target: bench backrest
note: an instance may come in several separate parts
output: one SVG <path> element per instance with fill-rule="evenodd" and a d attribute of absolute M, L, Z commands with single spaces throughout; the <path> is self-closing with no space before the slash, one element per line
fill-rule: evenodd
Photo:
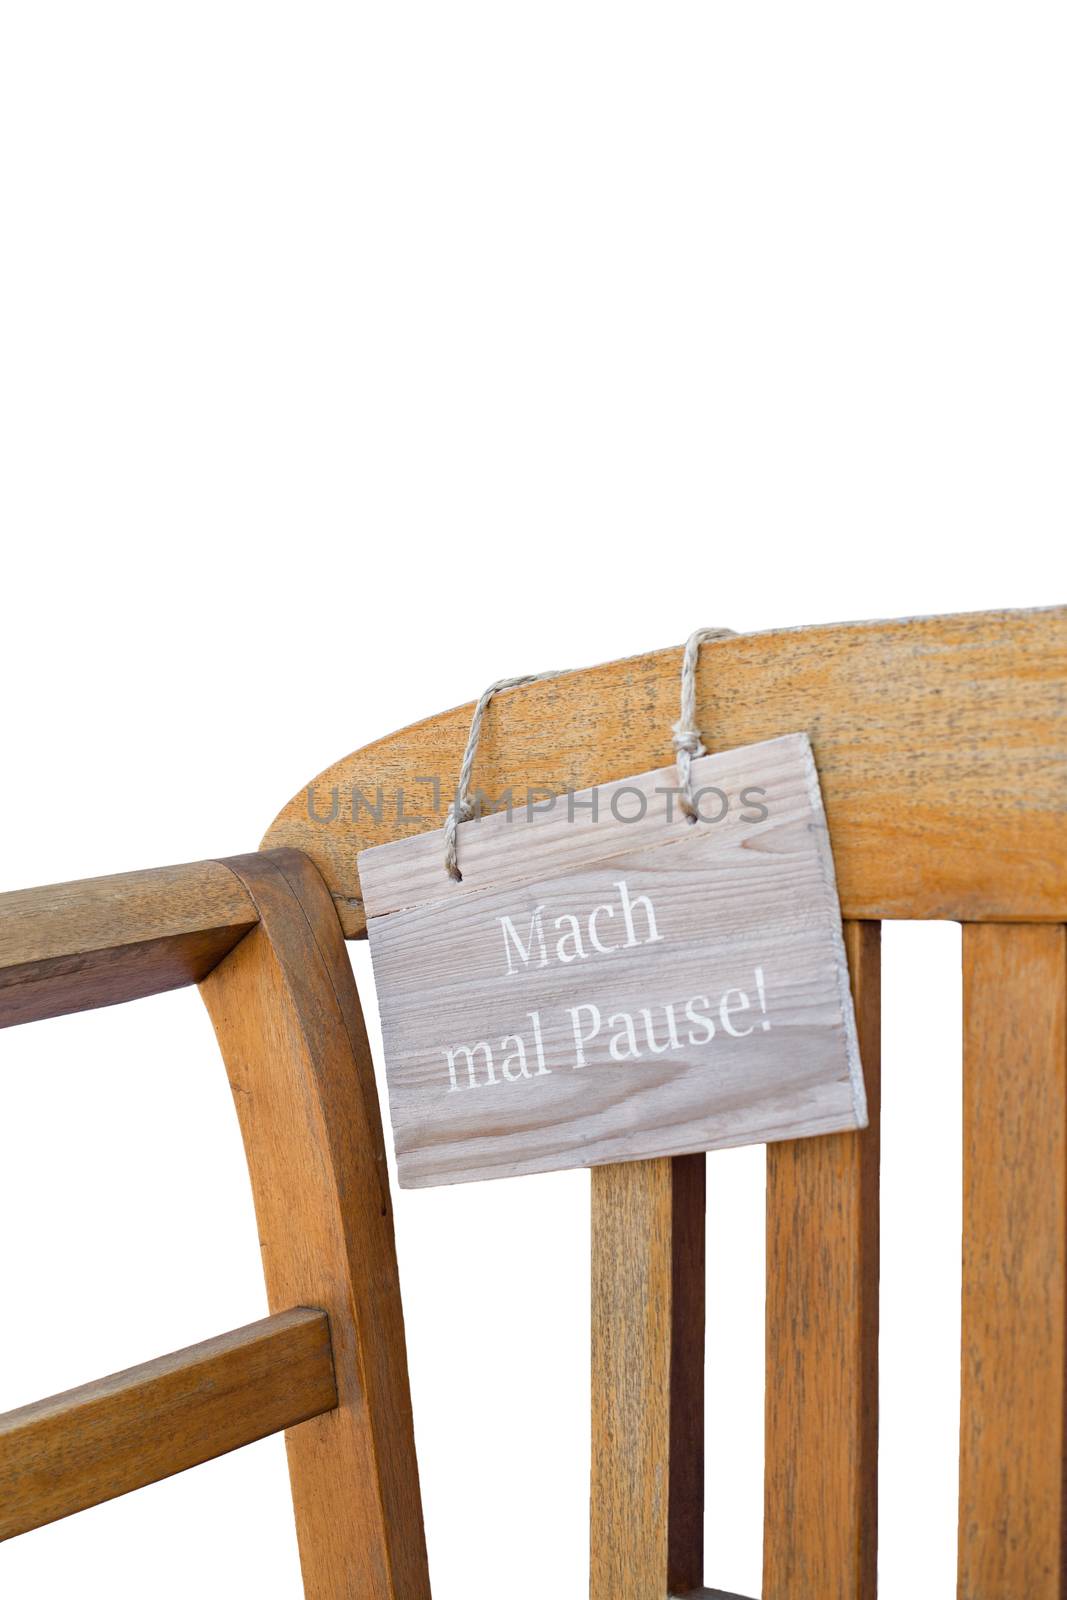
<path fill-rule="evenodd" d="M 1065 1600 L 1067 1281 L 1067 609 L 818 628 L 724 640 L 705 647 L 699 664 L 698 717 L 710 749 L 806 730 L 813 740 L 833 843 L 871 1116 L 867 1131 L 767 1147 L 767 1358 L 764 1600 L 868 1600 L 876 1593 L 880 921 L 947 917 L 964 923 L 964 1242 L 958 1594 L 966 1600 Z M 0 1023 L 20 1022 L 199 982 L 215 1026 L 235 1097 L 251 1173 L 272 1316 L 265 1322 L 0 1419 L 0 1533 L 17 1533 L 285 1427 L 307 1595 L 413 1600 L 429 1595 L 382 1127 L 360 1008 L 342 938 L 364 933 L 356 851 L 440 823 L 454 788 L 471 713 L 465 706 L 346 757 L 293 797 L 254 856 L 0 896 Z M 592 1171 L 593 1415 L 592 1600 L 656 1600 L 703 1591 L 704 1156 L 606 1166 Z M 681 655 L 676 649 L 534 683 L 499 698 L 483 727 L 475 782 L 492 804 L 589 786 L 665 764 Z M 205 1402 L 204 1370 L 219 1375 Z"/>

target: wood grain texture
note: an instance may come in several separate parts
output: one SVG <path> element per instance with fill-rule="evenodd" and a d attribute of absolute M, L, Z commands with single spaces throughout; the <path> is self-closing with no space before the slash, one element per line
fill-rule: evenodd
<path fill-rule="evenodd" d="M 678 806 L 676 769 L 672 766 L 627 775 L 624 779 L 595 785 L 548 809 L 519 807 L 459 825 L 458 850 L 463 876 L 457 883 L 445 871 L 442 839 L 439 829 L 370 849 L 359 858 L 367 916 L 377 920 L 434 906 L 476 904 L 489 892 L 569 875 L 593 862 L 668 848 L 681 849 L 702 839 L 737 870 L 744 870 L 745 858 L 771 852 L 786 829 L 794 833 L 813 825 L 828 856 L 824 813 L 808 735 L 801 732 L 695 759 L 691 769 L 694 795 L 707 816 L 691 825 Z M 787 832 L 782 842 L 797 848 Z"/>
<path fill-rule="evenodd" d="M 405 1340 L 382 1132 L 371 1061 L 356 989 L 331 898 L 313 865 L 294 851 L 234 858 L 229 864 L 255 901 L 261 921 L 201 985 L 230 1078 L 248 1157 L 270 1304 L 314 1303 L 329 1313 L 339 1402 L 337 1409 L 286 1435 L 306 1596 L 311 1600 L 428 1600 L 429 1590 L 406 1363 Z"/>
<path fill-rule="evenodd" d="M 591 1600 L 663 1600 L 665 1593 L 689 1591 L 701 1582 L 703 1546 L 703 1421 L 705 1156 L 697 1155 L 607 1166 L 592 1171 L 592 1361 Z"/>
<path fill-rule="evenodd" d="M 767 1147 L 766 1455 L 763 1600 L 871 1600 L 876 1588 L 877 1522 L 880 1026 L 880 925 L 851 922 L 844 927 L 871 1120 L 866 1131 Z"/>
<path fill-rule="evenodd" d="M 697 687 L 697 716 L 708 748 L 719 751 L 799 730 L 810 733 L 822 782 L 844 916 L 861 919 L 904 918 L 1063 921 L 1067 912 L 1067 607 L 812 628 L 718 640 L 701 649 Z M 581 789 L 661 766 L 671 758 L 670 729 L 678 714 L 681 648 L 587 669 L 498 695 L 485 718 L 474 775 L 476 787 L 493 800 Z M 347 936 L 360 936 L 366 924 L 355 856 L 365 847 L 440 827 L 456 783 L 473 708 L 469 704 L 415 725 L 347 756 L 299 791 L 269 828 L 264 845 L 300 847 L 316 861 L 335 898 Z"/>
<path fill-rule="evenodd" d="M 337 1404 L 328 1319 L 322 1311 L 297 1308 L 0 1416 L 0 1538 L 7 1538 L 134 1490 L 326 1412 Z"/>
<path fill-rule="evenodd" d="M 208 860 L 0 894 L 0 1027 L 127 1001 L 199 982 L 256 922 L 255 907 L 239 881 L 222 863 Z"/>
<path fill-rule="evenodd" d="M 1067 937 L 1062 927 L 984 926 L 964 928 L 964 1215 L 961 1431 L 958 1591 L 961 1600 L 1061 1600 L 1067 1591 L 1065 1529 L 1065 1357 L 1067 1350 Z"/>
<path fill-rule="evenodd" d="M 798 734 L 694 762 L 695 792 L 719 796 L 707 822 L 693 824 L 663 801 L 663 772 L 628 778 L 627 810 L 618 815 L 605 785 L 597 818 L 571 824 L 568 816 L 494 817 L 459 828 L 463 882 L 447 876 L 437 835 L 387 845 L 362 858 L 400 1184 L 417 1187 L 692 1152 L 862 1126 L 866 1114 L 830 846 L 808 739 Z M 638 794 L 650 801 L 640 821 L 627 822 Z"/>

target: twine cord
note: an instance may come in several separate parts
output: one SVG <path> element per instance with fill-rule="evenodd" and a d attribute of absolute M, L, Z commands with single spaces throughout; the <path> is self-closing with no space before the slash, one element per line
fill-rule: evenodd
<path fill-rule="evenodd" d="M 717 639 L 735 636 L 732 629 L 711 627 L 697 630 L 690 635 L 685 647 L 682 664 L 680 717 L 673 727 L 673 746 L 675 750 L 680 796 L 680 808 L 691 824 L 699 820 L 692 789 L 692 762 L 708 752 L 702 742 L 696 720 L 696 669 L 701 645 Z"/>
<path fill-rule="evenodd" d="M 734 635 L 733 630 L 725 628 L 705 628 L 695 631 L 689 638 L 684 649 L 681 679 L 681 715 L 673 730 L 673 744 L 676 754 L 681 811 L 691 823 L 698 820 L 692 789 L 692 762 L 707 753 L 695 722 L 696 670 L 701 644 Z M 492 699 L 498 692 L 561 676 L 560 670 L 499 679 L 485 690 L 476 704 L 461 765 L 455 799 L 446 816 L 444 827 L 444 851 L 446 872 L 456 882 L 463 881 L 458 859 L 458 831 L 460 823 L 474 819 L 475 808 L 470 798 L 471 778 L 484 716 Z"/>
<path fill-rule="evenodd" d="M 497 680 L 487 688 L 478 700 L 472 720 L 460 772 L 455 799 L 447 814 L 444 826 L 445 864 L 449 876 L 457 883 L 463 878 L 458 863 L 458 825 L 475 817 L 475 809 L 470 799 L 471 777 L 484 715 L 493 697 L 501 691 L 560 676 L 564 669 Z"/>

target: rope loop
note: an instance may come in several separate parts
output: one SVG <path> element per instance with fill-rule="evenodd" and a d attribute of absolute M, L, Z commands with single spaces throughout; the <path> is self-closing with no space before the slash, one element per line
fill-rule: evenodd
<path fill-rule="evenodd" d="M 719 627 L 697 629 L 690 636 L 685 647 L 682 666 L 680 719 L 673 726 L 673 746 L 675 751 L 680 795 L 680 808 L 691 824 L 698 820 L 698 813 L 693 799 L 692 780 L 692 762 L 707 753 L 696 724 L 696 671 L 701 645 L 717 639 L 735 636 L 733 630 Z"/>
<path fill-rule="evenodd" d="M 460 823 L 472 820 L 476 813 L 470 798 L 471 776 L 479 740 L 483 718 L 492 699 L 499 692 L 562 675 L 560 670 L 500 679 L 488 687 L 478 700 L 473 717 L 461 766 L 455 799 L 447 814 L 444 827 L 445 865 L 448 875 L 456 882 L 463 881 L 458 862 L 458 828 Z"/>
<path fill-rule="evenodd" d="M 696 670 L 701 644 L 736 635 L 730 628 L 697 629 L 688 639 L 683 656 L 681 680 L 681 714 L 672 731 L 679 783 L 680 808 L 691 823 L 699 820 L 692 789 L 692 763 L 707 753 L 695 720 Z M 458 831 L 460 824 L 472 820 L 477 813 L 470 796 L 471 778 L 484 716 L 494 696 L 500 692 L 560 676 L 560 670 L 499 679 L 484 691 L 476 704 L 461 765 L 455 799 L 446 816 L 443 830 L 445 869 L 454 882 L 463 881 L 458 859 Z"/>

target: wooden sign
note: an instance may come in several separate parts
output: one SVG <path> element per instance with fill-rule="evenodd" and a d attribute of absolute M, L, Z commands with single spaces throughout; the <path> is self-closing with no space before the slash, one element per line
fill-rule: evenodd
<path fill-rule="evenodd" d="M 368 850 L 358 857 L 382 1024 L 399 1181 L 404 1188 L 460 1182 L 819 1134 L 866 1126 L 866 1109 L 830 844 L 808 736 L 796 734 L 698 759 L 691 770 L 700 819 L 692 824 L 680 812 L 674 767 L 474 820 L 459 828 L 461 883 L 446 874 L 439 830 Z"/>

